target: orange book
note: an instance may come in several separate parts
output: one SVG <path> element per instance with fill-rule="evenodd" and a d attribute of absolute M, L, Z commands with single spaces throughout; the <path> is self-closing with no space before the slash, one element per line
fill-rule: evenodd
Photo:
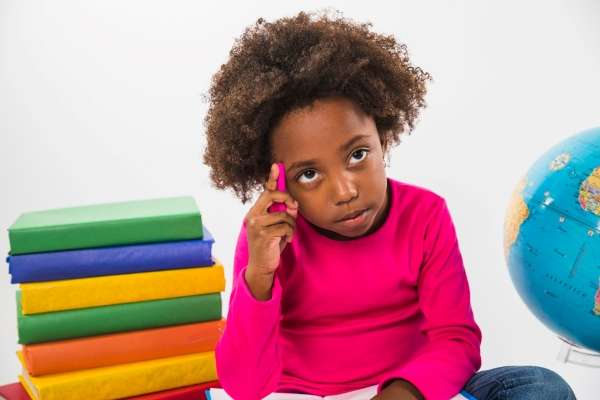
<path fill-rule="evenodd" d="M 160 358 L 172 357 L 186 354 L 213 351 L 225 325 L 225 319 L 212 321 L 127 332 L 42 343 L 23 346 L 23 355 L 26 368 L 31 376 L 38 376 L 143 361 Z"/>

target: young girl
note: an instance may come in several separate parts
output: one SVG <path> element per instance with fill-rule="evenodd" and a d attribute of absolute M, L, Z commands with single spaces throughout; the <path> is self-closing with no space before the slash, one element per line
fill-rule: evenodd
<path fill-rule="evenodd" d="M 208 141 L 205 159 L 217 188 L 231 188 L 246 203 L 255 189 L 263 190 L 243 221 L 235 252 L 233 284 L 226 327 L 216 350 L 217 370 L 222 387 L 235 399 L 257 400 L 274 391 L 331 395 L 376 385 L 376 399 L 413 399 L 448 400 L 463 389 L 478 399 L 575 399 L 572 390 L 556 373 L 538 367 L 505 367 L 476 373 L 480 366 L 481 334 L 471 312 L 469 289 L 453 223 L 444 198 L 432 191 L 385 177 L 385 158 L 388 150 L 400 141 L 400 133 L 410 132 L 423 102 L 429 75 L 410 63 L 405 46 L 391 37 L 370 32 L 371 24 L 358 24 L 340 17 L 302 13 L 267 24 L 262 18 L 244 32 L 231 51 L 229 60 L 213 78 L 206 124 Z M 275 190 L 279 171 L 274 163 L 285 164 L 287 192 Z M 286 212 L 268 212 L 274 202 L 285 203 Z"/>

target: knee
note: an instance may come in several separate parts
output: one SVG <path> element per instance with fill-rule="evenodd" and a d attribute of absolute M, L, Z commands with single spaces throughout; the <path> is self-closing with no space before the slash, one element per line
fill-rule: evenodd
<path fill-rule="evenodd" d="M 477 373 L 465 386 L 465 391 L 470 393 L 477 398 L 500 399 L 498 398 L 514 399 L 577 400 L 570 387 L 560 375 L 548 369 L 534 366 L 504 366 Z"/>
<path fill-rule="evenodd" d="M 569 384 L 557 373 L 549 369 L 541 367 L 524 367 L 529 370 L 527 375 L 532 376 L 537 381 L 536 384 L 540 389 L 546 399 L 567 400 L 575 400 L 576 398 Z"/>

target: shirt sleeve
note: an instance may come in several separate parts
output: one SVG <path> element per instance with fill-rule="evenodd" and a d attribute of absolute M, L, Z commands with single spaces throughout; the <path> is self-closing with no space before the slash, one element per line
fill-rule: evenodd
<path fill-rule="evenodd" d="M 470 303 L 470 292 L 454 226 L 444 198 L 440 198 L 434 205 L 424 231 L 423 259 L 418 280 L 419 303 L 424 319 L 421 329 L 428 339 L 427 344 L 410 359 L 382 378 L 378 386 L 378 393 L 384 384 L 394 379 L 403 379 L 413 384 L 427 400 L 446 400 L 459 393 L 470 377 L 480 368 L 481 362 L 480 352 L 481 332 L 474 319 Z"/>
<path fill-rule="evenodd" d="M 252 400 L 261 399 L 274 391 L 281 375 L 281 367 L 279 345 L 279 325 L 281 318 L 281 286 L 276 273 L 271 300 L 261 301 L 254 298 L 244 278 L 248 260 L 248 247 L 245 223 L 239 234 L 235 252 L 233 281 L 226 326 L 215 350 L 217 374 L 224 390 L 233 398 L 241 400 Z"/>

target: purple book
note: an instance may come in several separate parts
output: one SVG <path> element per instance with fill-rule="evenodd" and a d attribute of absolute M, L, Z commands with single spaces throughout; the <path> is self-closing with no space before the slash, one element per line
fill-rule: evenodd
<path fill-rule="evenodd" d="M 207 229 L 203 227 L 204 233 L 203 240 L 187 240 L 94 248 L 19 255 L 8 255 L 7 260 L 12 283 L 20 283 L 72 279 L 96 276 L 111 275 L 213 265 L 212 250 L 214 239 Z"/>

